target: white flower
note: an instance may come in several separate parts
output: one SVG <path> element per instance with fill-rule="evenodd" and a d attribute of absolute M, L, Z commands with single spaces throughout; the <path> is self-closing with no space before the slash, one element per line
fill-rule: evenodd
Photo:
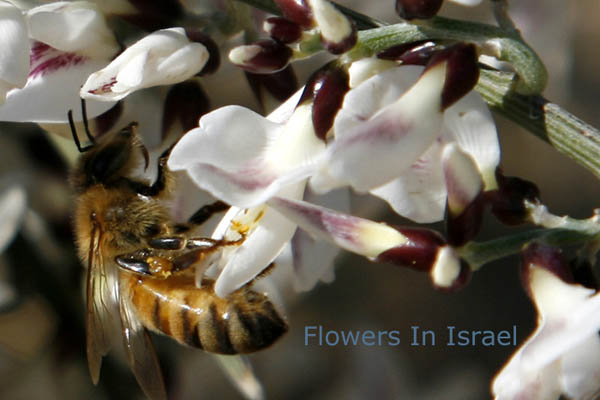
<path fill-rule="evenodd" d="M 168 164 L 172 170 L 185 170 L 198 185 L 220 199 L 235 206 L 225 216 L 213 235 L 215 239 L 237 240 L 243 230 L 244 239 L 242 244 L 225 249 L 206 274 L 218 275 L 214 291 L 220 296 L 224 296 L 252 279 L 272 262 L 291 239 L 296 229 L 296 225 L 265 204 L 266 200 L 276 194 L 283 197 L 301 198 L 304 191 L 305 181 L 304 168 L 295 168 L 324 149 L 324 144 L 315 137 L 310 117 L 310 107 L 302 106 L 294 111 L 300 92 L 286 102 L 266 118 L 244 108 L 236 106 L 224 107 L 202 117 L 199 127 L 188 132 L 173 149 Z M 287 174 L 290 170 L 294 171 L 291 178 Z M 205 272 L 199 268 L 200 275 Z"/>
<path fill-rule="evenodd" d="M 529 291 L 538 311 L 538 328 L 521 346 L 495 378 L 492 385 L 492 390 L 497 400 L 546 399 L 558 399 L 562 393 L 569 398 L 581 400 L 596 399 L 600 392 L 600 337 L 597 333 L 600 329 L 600 296 L 592 290 L 576 284 L 568 283 L 553 272 L 545 265 L 534 260 L 525 266 Z M 540 252 L 538 244 L 534 250 Z"/>
<path fill-rule="evenodd" d="M 494 170 L 499 161 L 499 147 L 495 127 L 489 110 L 477 93 L 472 91 L 442 113 L 439 106 L 440 86 L 443 82 L 443 68 L 427 71 L 417 80 L 423 68 L 415 66 L 406 66 L 386 70 L 360 83 L 346 95 L 343 106 L 336 118 L 334 125 L 335 140 L 327 152 L 327 159 L 322 170 L 311 178 L 311 187 L 320 193 L 347 184 L 359 191 L 366 191 L 387 201 L 399 214 L 418 222 L 432 222 L 442 219 L 446 202 L 446 192 L 442 164 L 442 153 L 446 144 L 456 142 L 464 152 L 470 155 L 476 163 L 487 189 L 495 188 Z M 364 80 L 365 67 L 357 69 Z M 386 67 L 376 63 L 378 70 Z"/>
<path fill-rule="evenodd" d="M 109 59 L 117 53 L 120 48 L 112 32 L 108 27 L 104 18 L 94 4 L 84 1 L 74 2 L 55 2 L 37 7 L 27 11 L 26 16 L 30 37 L 37 41 L 45 43 L 58 50 L 69 53 L 77 53 L 88 58 Z"/>
<path fill-rule="evenodd" d="M 107 26 L 103 16 L 93 4 L 85 2 L 57 2 L 33 8 L 27 11 L 24 18 L 19 10 L 10 7 L 14 20 L 9 23 L 5 21 L 2 39 L 9 39 L 0 58 L 0 72 L 9 73 L 4 79 L 13 85 L 0 84 L 0 90 L 15 88 L 7 93 L 6 103 L 0 106 L 0 120 L 21 122 L 60 123 L 66 122 L 68 109 L 72 109 L 76 120 L 81 120 L 80 103 L 78 93 L 81 86 L 90 73 L 104 67 L 120 48 Z M 92 118 L 108 110 L 114 103 L 101 104 L 93 101 L 87 103 L 88 117 Z M 10 6 L 2 3 L 0 10 L 8 11 Z M 18 71 L 19 81 L 14 78 L 14 71 Z M 8 63 L 1 59 L 6 56 Z"/>
<path fill-rule="evenodd" d="M 8 3 L 2 2 L 0 5 L 0 46 L 3 50 L 0 53 L 0 104 L 4 102 L 8 91 L 15 88 L 21 88 L 26 84 L 29 68 L 29 57 L 30 43 L 27 35 L 27 31 L 24 17 L 19 9 Z"/>
<path fill-rule="evenodd" d="M 148 87 L 178 83 L 191 77 L 202 70 L 209 57 L 208 51 L 204 45 L 190 41 L 183 28 L 170 28 L 157 31 L 145 37 L 129 47 L 106 67 L 101 70 L 91 74 L 81 89 L 80 94 L 82 98 L 96 99 L 104 101 L 113 101 L 121 99 L 134 91 Z"/>

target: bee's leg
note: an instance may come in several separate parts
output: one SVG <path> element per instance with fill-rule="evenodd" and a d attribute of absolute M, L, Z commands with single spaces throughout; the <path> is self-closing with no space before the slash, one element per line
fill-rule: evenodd
<path fill-rule="evenodd" d="M 217 241 L 203 238 L 186 240 L 182 238 L 167 237 L 154 239 L 154 244 L 159 248 L 153 249 L 146 249 L 120 255 L 115 257 L 116 264 L 121 268 L 140 275 L 147 275 L 163 279 L 173 274 L 187 269 L 197 263 L 202 261 L 205 257 L 219 247 Z M 178 250 L 174 249 L 166 249 L 166 247 L 171 246 L 180 239 L 186 244 Z M 161 250 L 171 250 L 166 252 L 161 252 Z"/>
<path fill-rule="evenodd" d="M 214 214 L 225 211 L 231 206 L 221 201 L 217 201 L 206 205 L 202 207 L 198 210 L 188 219 L 188 223 L 195 225 L 201 225 L 214 215 Z"/>
<path fill-rule="evenodd" d="M 152 275 L 149 264 L 145 260 L 141 259 L 136 259 L 130 258 L 126 256 L 116 256 L 115 260 L 118 266 L 124 269 L 137 274 L 142 275 Z"/>
<path fill-rule="evenodd" d="M 221 201 L 216 201 L 213 203 L 205 205 L 196 211 L 193 215 L 189 217 L 187 223 L 180 223 L 175 225 L 175 233 L 184 233 L 189 231 L 195 226 L 201 225 L 209 219 L 214 215 L 221 212 L 225 211 L 231 206 Z"/>

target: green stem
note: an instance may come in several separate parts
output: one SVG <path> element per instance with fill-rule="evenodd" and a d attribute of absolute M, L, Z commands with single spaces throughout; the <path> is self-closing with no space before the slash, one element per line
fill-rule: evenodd
<path fill-rule="evenodd" d="M 557 246 L 566 246 L 586 242 L 595 236 L 585 232 L 563 229 L 537 229 L 483 242 L 470 242 L 458 251 L 461 257 L 465 259 L 471 267 L 474 272 L 487 263 L 512 255 L 520 253 L 524 245 L 533 240 L 541 240 L 550 245 Z"/>

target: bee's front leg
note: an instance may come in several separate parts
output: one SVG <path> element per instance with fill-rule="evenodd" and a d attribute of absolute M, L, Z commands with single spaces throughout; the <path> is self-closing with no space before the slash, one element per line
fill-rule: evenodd
<path fill-rule="evenodd" d="M 225 243 L 208 238 L 186 238 L 178 236 L 171 236 L 167 237 L 160 237 L 152 239 L 148 243 L 150 248 L 138 250 L 133 252 L 120 255 L 115 257 L 115 261 L 119 267 L 128 271 L 141 275 L 153 276 L 157 278 L 164 279 L 174 273 L 186 270 L 190 267 L 200 262 L 209 254 L 220 248 Z"/>

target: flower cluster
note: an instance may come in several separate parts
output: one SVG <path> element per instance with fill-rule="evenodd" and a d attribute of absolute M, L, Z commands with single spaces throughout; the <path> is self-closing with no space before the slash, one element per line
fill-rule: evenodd
<path fill-rule="evenodd" d="M 309 291 L 321 281 L 330 282 L 334 278 L 333 261 L 340 248 L 379 263 L 386 263 L 425 272 L 435 288 L 449 293 L 465 287 L 478 267 L 474 240 L 480 232 L 486 208 L 504 225 L 531 222 L 542 227 L 572 229 L 543 214 L 539 191 L 533 183 L 501 173 L 498 134 L 489 108 L 474 89 L 479 82 L 481 56 L 489 57 L 489 41 L 457 40 L 457 33 L 428 40 L 419 35 L 401 41 L 388 31 L 376 40 L 359 34 L 357 19 L 329 0 L 275 0 L 281 16 L 249 15 L 243 7 L 223 1 L 201 6 L 195 2 L 64 1 L 42 4 L 0 2 L 0 46 L 0 120 L 41 123 L 65 135 L 67 115 L 85 127 L 89 140 L 137 120 L 144 147 L 178 178 L 171 204 L 173 220 L 192 224 L 204 219 L 208 200 L 227 210 L 217 222 L 197 228 L 212 246 L 208 254 L 193 260 L 196 287 L 214 279 L 214 294 L 225 299 L 269 273 L 300 291 Z M 600 313 L 596 291 L 580 285 L 558 249 L 537 241 L 523 248 L 523 285 L 538 309 L 538 328 L 495 378 L 492 389 L 497 399 L 554 399 L 564 395 L 583 400 L 598 394 Z M 230 68 L 240 66 L 260 105 L 266 108 L 265 89 L 282 104 L 266 117 L 228 98 L 226 106 L 212 109 L 210 100 L 227 94 Z M 353 215 L 348 199 L 352 192 L 381 198 L 395 214 L 412 222 L 404 227 Z M 442 6 L 442 0 L 396 0 L 395 7 L 404 28 L 414 19 L 426 20 L 435 16 Z M 221 362 L 247 397 L 260 398 L 262 390 L 246 362 L 239 358 Z M 290 63 L 324 51 L 328 61 L 312 72 L 299 91 Z M 598 233 L 596 220 L 577 225 L 586 235 L 589 259 L 596 255 Z M 16 230 L 19 212 L 0 218 L 0 248 Z M 147 152 L 136 173 L 147 176 L 154 174 Z M 17 209 L 20 192 L 6 192 L 0 200 Z M 446 234 L 414 224 L 442 222 L 446 223 Z M 256 41 L 258 25 L 270 38 Z M 222 49 L 230 49 L 227 61 L 220 61 Z M 150 384 L 141 381 L 145 391 L 153 392 Z M 473 6 L 480 2 L 464 0 L 457 2 Z M 269 294 L 276 304 L 277 290 Z"/>

